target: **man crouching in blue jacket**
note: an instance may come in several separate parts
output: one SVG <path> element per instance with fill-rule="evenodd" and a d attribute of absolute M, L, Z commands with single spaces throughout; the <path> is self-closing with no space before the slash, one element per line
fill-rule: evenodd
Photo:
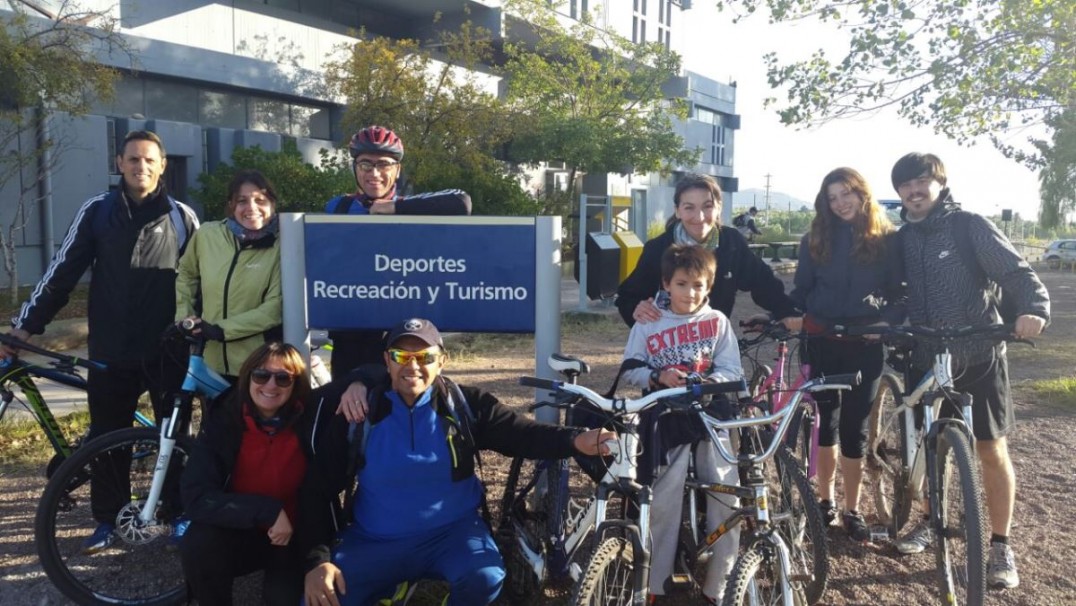
<path fill-rule="evenodd" d="M 457 386 L 441 374 L 446 360 L 442 338 L 434 324 L 418 318 L 404 321 L 390 331 L 385 354 L 388 376 L 364 378 L 370 390 L 363 421 L 351 424 L 344 415 L 333 415 L 341 396 L 330 388 L 319 403 L 318 417 L 327 417 L 313 436 L 314 456 L 302 492 L 300 539 L 308 543 L 305 595 L 307 605 L 367 605 L 389 595 L 400 582 L 426 578 L 443 579 L 451 585 L 448 606 L 472 606 L 492 603 L 500 591 L 505 575 L 504 563 L 481 512 L 485 487 L 475 473 L 475 453 L 486 448 L 506 455 L 548 459 L 607 452 L 602 442 L 616 437 L 612 432 L 539 423 L 518 415 L 482 389 Z M 337 496 L 345 492 L 342 510 Z M 330 550 L 335 537 L 339 542 Z"/>

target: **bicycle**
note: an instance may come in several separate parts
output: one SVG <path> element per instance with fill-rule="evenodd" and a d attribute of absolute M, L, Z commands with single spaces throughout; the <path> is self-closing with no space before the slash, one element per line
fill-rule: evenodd
<path fill-rule="evenodd" d="M 778 321 L 763 322 L 739 322 L 746 332 L 758 331 L 759 335 L 753 338 L 741 337 L 738 341 L 742 357 L 746 358 L 752 371 L 749 384 L 752 400 L 761 410 L 775 412 L 788 404 L 793 394 L 810 379 L 811 369 L 809 364 L 800 363 L 798 373 L 789 385 L 789 378 L 792 374 L 792 356 L 787 342 L 791 339 L 800 339 L 805 337 L 790 332 Z M 801 465 L 808 480 L 816 475 L 819 429 L 819 416 L 817 404 L 809 393 L 802 396 L 806 404 L 794 420 L 785 442 Z M 776 363 L 773 367 L 760 363 L 757 358 L 762 344 L 769 341 L 776 342 Z"/>
<path fill-rule="evenodd" d="M 685 386 L 661 389 L 636 399 L 606 398 L 587 388 L 575 383 L 521 376 L 519 384 L 552 392 L 554 401 L 534 405 L 568 408 L 584 401 L 600 410 L 617 415 L 618 440 L 607 443 L 612 451 L 611 460 L 597 486 L 590 506 L 594 508 L 593 521 L 594 547 L 573 590 L 572 604 L 631 604 L 637 606 L 645 605 L 649 582 L 649 566 L 650 550 L 645 539 L 649 534 L 650 486 L 636 482 L 639 435 L 637 414 L 664 399 L 689 395 L 693 398 L 724 393 L 746 391 L 746 385 L 742 380 L 725 383 L 690 383 Z M 625 516 L 614 518 L 607 516 L 610 494 L 618 494 L 633 501 L 638 512 L 635 520 Z M 556 483 L 549 488 L 557 490 Z"/>
<path fill-rule="evenodd" d="M 974 437 L 970 429 L 972 421 L 971 395 L 955 391 L 949 343 L 964 339 L 980 339 L 1028 342 L 1014 337 L 1012 324 L 946 329 L 912 326 L 882 327 L 876 326 L 839 329 L 852 336 L 875 334 L 907 351 L 907 341 L 936 343 L 942 345 L 934 357 L 932 369 L 922 376 L 911 391 L 906 393 L 899 379 L 890 373 L 885 374 L 871 415 L 868 449 L 868 471 L 875 479 L 875 498 L 879 512 L 885 512 L 888 532 L 896 538 L 910 516 L 913 502 L 921 499 L 924 480 L 927 486 L 926 505 L 929 510 L 929 524 L 934 533 L 940 598 L 947 604 L 982 604 L 986 589 L 986 548 L 982 485 L 974 452 Z M 940 416 L 935 408 L 943 402 L 951 403 L 958 417 Z"/>
<path fill-rule="evenodd" d="M 596 502 L 591 487 L 569 486 L 572 479 L 582 483 L 587 475 L 572 465 L 570 459 L 550 460 L 534 460 L 516 457 L 512 460 L 501 498 L 495 534 L 504 559 L 507 573 L 502 594 L 510 604 L 524 604 L 539 601 L 542 588 L 549 580 L 561 579 L 568 575 L 577 580 L 582 568 L 574 560 L 596 523 Z M 549 366 L 563 375 L 568 383 L 575 384 L 579 376 L 590 372 L 589 366 L 581 359 L 554 353 L 548 359 Z M 540 406 L 549 405 L 566 410 L 564 424 L 573 425 L 573 403 L 579 400 L 577 396 L 566 394 L 554 394 L 554 402 L 531 405 L 532 411 Z"/>
<path fill-rule="evenodd" d="M 698 481 L 692 459 L 685 488 L 687 502 L 686 517 L 685 568 L 697 580 L 715 544 L 733 528 L 743 526 L 750 534 L 740 539 L 745 548 L 727 581 L 724 604 L 814 604 L 821 599 L 828 578 L 828 552 L 825 523 L 806 476 L 785 443 L 785 438 L 799 416 L 812 406 L 806 399 L 812 392 L 849 388 L 859 382 L 859 373 L 807 379 L 794 391 L 785 406 L 768 414 L 758 415 L 751 400 L 741 403 L 742 417 L 728 421 L 722 421 L 700 414 L 710 438 L 722 458 L 740 468 L 741 486 Z M 719 524 L 706 524 L 714 530 L 702 532 L 698 496 L 701 492 L 711 499 L 720 494 L 737 496 L 744 505 Z M 716 437 L 721 429 L 739 432 L 740 438 L 736 456 L 731 455 Z M 771 459 L 776 460 L 774 465 L 765 464 Z"/>
<path fill-rule="evenodd" d="M 51 358 L 50 367 L 34 364 L 16 357 L 0 360 L 0 419 L 1 421 L 12 403 L 17 401 L 27 410 L 43 432 L 54 452 L 46 467 L 46 478 L 51 477 L 60 464 L 78 448 L 84 439 L 85 435 L 69 440 L 63 433 L 52 411 L 34 379 L 45 379 L 83 391 L 87 389 L 86 379 L 78 373 L 77 368 L 103 370 L 107 369 L 104 364 L 45 349 L 22 341 L 5 334 L 0 334 L 0 344 Z M 134 422 L 145 427 L 153 427 L 155 423 L 136 410 Z M 18 388 L 26 399 L 19 398 L 13 388 Z"/>
<path fill-rule="evenodd" d="M 119 604 L 160 605 L 181 603 L 186 597 L 186 585 L 173 537 L 174 526 L 185 524 L 178 500 L 178 477 L 190 453 L 189 421 L 195 397 L 216 398 L 231 385 L 206 365 L 202 357 L 205 341 L 190 334 L 195 325 L 185 320 L 181 328 L 191 350 L 187 373 L 180 391 L 174 396 L 172 415 L 161 422 L 160 428 L 131 428 L 114 431 L 95 438 L 77 450 L 58 467 L 45 488 L 35 516 L 35 540 L 42 565 L 51 582 L 68 598 L 79 604 Z M 108 548 L 87 556 L 82 550 L 82 543 L 101 522 L 93 513 L 89 491 L 93 479 L 95 499 L 111 494 L 114 501 L 125 503 L 111 519 L 115 526 L 115 540 Z"/>

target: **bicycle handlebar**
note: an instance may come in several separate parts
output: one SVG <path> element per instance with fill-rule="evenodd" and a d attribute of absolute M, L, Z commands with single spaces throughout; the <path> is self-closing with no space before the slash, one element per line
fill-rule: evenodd
<path fill-rule="evenodd" d="M 637 399 L 615 398 L 605 398 L 592 390 L 577 384 L 535 377 L 524 376 L 519 379 L 520 385 L 542 389 L 557 393 L 566 393 L 581 397 L 602 410 L 615 413 L 635 413 L 646 409 L 663 399 L 687 395 L 698 397 L 723 393 L 738 393 L 747 391 L 746 381 L 742 380 L 716 383 L 696 383 L 654 391 Z"/>
<path fill-rule="evenodd" d="M 1032 341 L 1014 336 L 1015 324 L 995 324 L 985 326 L 967 326 L 952 328 L 936 328 L 924 326 L 905 325 L 897 326 L 882 325 L 848 326 L 837 325 L 833 327 L 834 334 L 842 336 L 853 336 L 880 335 L 883 341 L 899 341 L 907 339 L 918 340 L 930 340 L 948 342 L 969 339 L 1000 340 L 1026 344 L 1035 347 Z"/>
<path fill-rule="evenodd" d="M 62 364 L 77 366 L 93 370 L 106 370 L 107 366 L 102 363 L 87 359 L 80 358 L 42 348 L 11 336 L 11 334 L 0 334 L 0 344 L 19 350 L 23 350 L 40 355 L 51 358 Z"/>
<path fill-rule="evenodd" d="M 786 341 L 800 336 L 799 334 L 789 331 L 780 320 L 759 321 L 738 322 L 740 327 L 746 329 L 744 332 L 758 332 L 757 336 L 750 338 L 742 337 L 738 340 L 740 347 L 747 347 L 759 344 L 765 340 L 770 339 L 776 341 Z"/>

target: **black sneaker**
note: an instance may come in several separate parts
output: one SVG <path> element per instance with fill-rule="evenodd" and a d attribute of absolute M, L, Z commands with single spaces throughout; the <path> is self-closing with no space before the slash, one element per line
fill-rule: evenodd
<path fill-rule="evenodd" d="M 838 509 L 831 500 L 820 500 L 819 505 L 825 526 L 830 526 L 834 524 L 838 515 Z"/>
<path fill-rule="evenodd" d="M 848 510 L 843 515 L 843 523 L 846 531 L 851 539 L 858 542 L 868 542 L 871 536 L 869 529 L 862 514 L 854 510 Z"/>

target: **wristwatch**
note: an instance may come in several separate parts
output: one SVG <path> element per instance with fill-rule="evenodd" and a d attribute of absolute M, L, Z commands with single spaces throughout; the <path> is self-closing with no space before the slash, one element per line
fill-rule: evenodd
<path fill-rule="evenodd" d="M 650 376 L 650 381 L 651 385 L 660 385 L 660 381 L 661 371 L 656 369 L 651 371 Z"/>

